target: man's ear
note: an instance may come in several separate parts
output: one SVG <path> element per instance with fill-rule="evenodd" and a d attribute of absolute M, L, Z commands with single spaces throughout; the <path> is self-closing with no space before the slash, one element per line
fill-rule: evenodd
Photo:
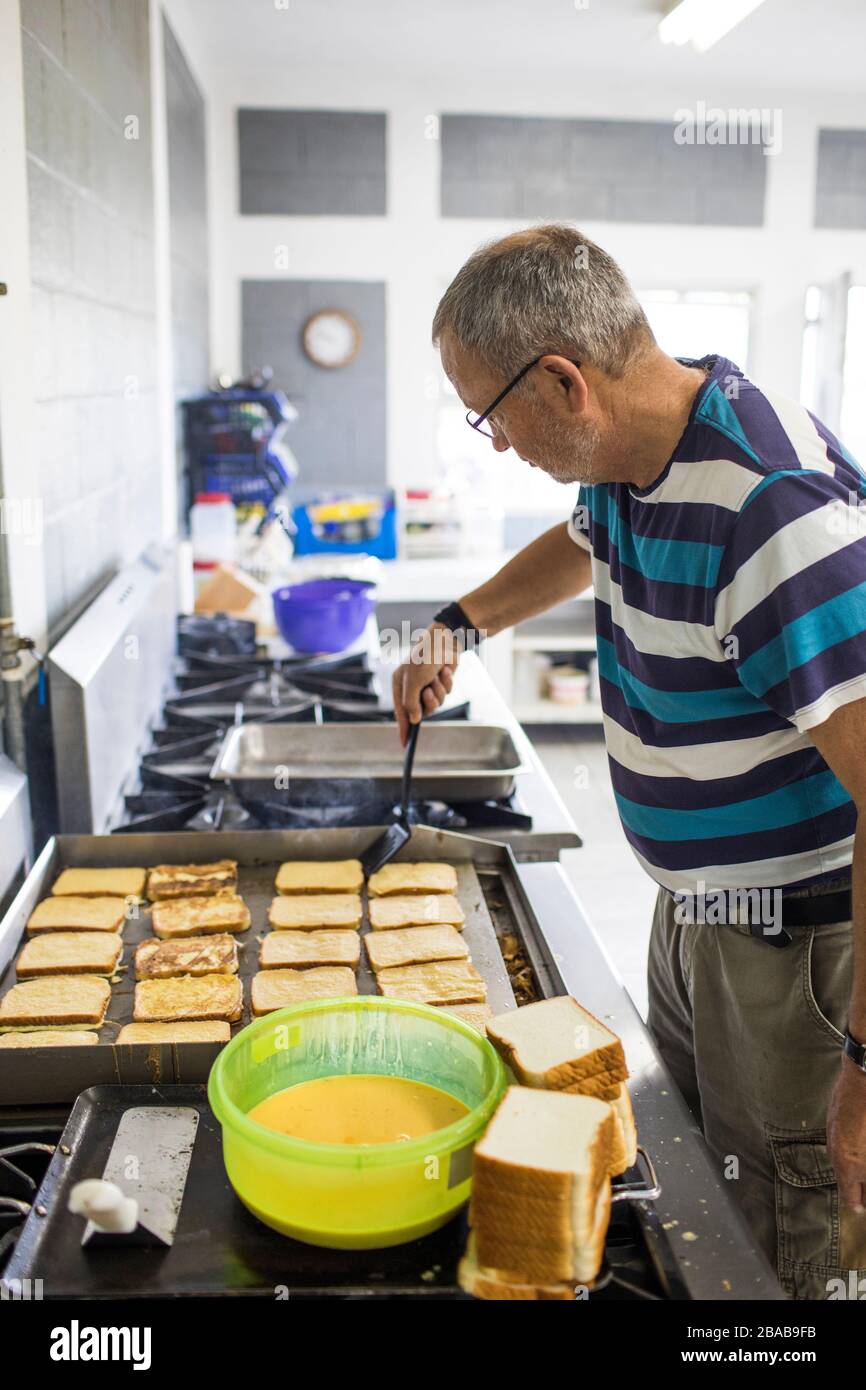
<path fill-rule="evenodd" d="M 541 379 L 543 391 L 558 407 L 573 415 L 580 415 L 587 409 L 588 389 L 580 368 L 567 358 L 554 354 L 550 354 L 540 358 L 539 369 L 544 375 Z"/>

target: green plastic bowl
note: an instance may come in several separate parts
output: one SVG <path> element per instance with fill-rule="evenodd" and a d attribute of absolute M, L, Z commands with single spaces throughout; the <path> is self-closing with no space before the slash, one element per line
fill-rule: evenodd
<path fill-rule="evenodd" d="M 262 1017 L 237 1034 L 220 1053 L 209 1075 L 208 1100 L 222 1127 L 223 1157 L 228 1177 L 239 1198 L 259 1219 L 282 1233 L 311 1244 L 339 1248 L 378 1248 L 410 1241 L 443 1225 L 469 1197 L 473 1148 L 497 1106 L 506 1086 L 506 1070 L 488 1040 L 461 1019 L 432 1007 L 373 995 L 302 1003 Z M 250 1119 L 248 1112 L 262 1100 L 292 1085 L 318 1078 L 352 1074 L 398 1076 L 440 1088 L 469 1106 L 469 1113 L 445 1128 L 410 1141 L 365 1146 L 315 1143 L 280 1134 Z"/>

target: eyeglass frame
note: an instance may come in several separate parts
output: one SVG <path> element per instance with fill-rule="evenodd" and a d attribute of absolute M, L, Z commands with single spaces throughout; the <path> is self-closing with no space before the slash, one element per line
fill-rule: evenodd
<path fill-rule="evenodd" d="M 473 411 L 467 411 L 465 418 L 470 427 L 488 438 L 495 438 L 493 431 L 481 427 L 501 402 L 514 388 L 544 357 L 552 354 L 544 353 L 534 359 L 519 371 L 518 373 L 485 410 L 472 419 Z M 568 359 L 577 369 L 581 368 L 581 362 L 573 359 Z"/>

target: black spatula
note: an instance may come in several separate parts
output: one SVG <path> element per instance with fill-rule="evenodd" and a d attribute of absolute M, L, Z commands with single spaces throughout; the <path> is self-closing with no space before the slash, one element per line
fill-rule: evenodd
<path fill-rule="evenodd" d="M 365 876 L 369 877 L 390 862 L 411 837 L 411 828 L 409 813 L 412 771 L 418 737 L 421 725 L 420 721 L 410 725 L 404 757 L 399 818 L 368 849 L 362 857 L 362 865 Z"/>

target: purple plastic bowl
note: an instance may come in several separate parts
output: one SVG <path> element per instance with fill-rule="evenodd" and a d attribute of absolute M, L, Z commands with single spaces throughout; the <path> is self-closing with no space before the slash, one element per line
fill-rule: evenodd
<path fill-rule="evenodd" d="M 275 618 L 282 637 L 298 652 L 341 652 L 360 636 L 376 603 L 370 592 L 375 587 L 372 581 L 332 578 L 311 581 L 278 588 L 272 594 Z"/>

